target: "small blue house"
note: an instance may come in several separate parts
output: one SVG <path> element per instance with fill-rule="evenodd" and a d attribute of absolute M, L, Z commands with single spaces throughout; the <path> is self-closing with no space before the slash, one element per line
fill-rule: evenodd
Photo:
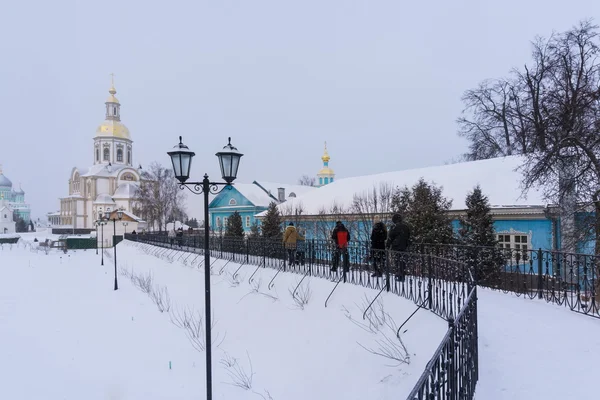
<path fill-rule="evenodd" d="M 288 200 L 307 193 L 311 191 L 318 190 L 314 187 L 298 185 L 292 185 L 267 182 L 260 182 L 254 181 L 251 183 L 236 183 L 230 188 L 226 188 L 217 195 L 209 204 L 209 213 L 210 225 L 213 231 L 217 233 L 224 232 L 229 217 L 236 211 L 241 215 L 243 227 L 245 231 L 250 231 L 252 225 L 260 222 L 254 217 L 258 214 L 268 209 L 271 202 L 281 205 Z"/>

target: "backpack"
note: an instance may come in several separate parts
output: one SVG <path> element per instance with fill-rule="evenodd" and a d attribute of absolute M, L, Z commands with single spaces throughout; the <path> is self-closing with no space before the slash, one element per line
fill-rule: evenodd
<path fill-rule="evenodd" d="M 337 243 L 339 248 L 343 248 L 347 247 L 348 243 L 348 231 L 344 230 L 339 230 L 337 233 Z"/>

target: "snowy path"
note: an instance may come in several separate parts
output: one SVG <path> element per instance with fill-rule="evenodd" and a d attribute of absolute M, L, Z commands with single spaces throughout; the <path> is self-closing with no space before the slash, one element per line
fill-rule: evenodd
<path fill-rule="evenodd" d="M 570 400 L 595 398 L 598 391 L 598 362 L 600 355 L 600 320 L 575 313 L 565 308 L 549 304 L 542 300 L 530 300 L 485 289 L 479 289 L 479 318 L 480 380 L 477 387 L 476 400 L 531 400 L 535 399 L 554 400 Z"/>

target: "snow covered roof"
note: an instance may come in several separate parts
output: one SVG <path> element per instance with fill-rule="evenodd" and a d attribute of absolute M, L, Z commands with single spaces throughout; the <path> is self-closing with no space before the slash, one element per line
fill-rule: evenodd
<path fill-rule="evenodd" d="M 286 200 L 295 197 L 289 195 L 293 193 L 297 196 L 308 193 L 316 189 L 315 187 L 296 185 L 292 185 L 279 183 L 259 181 L 254 180 L 253 183 L 237 183 L 233 185 L 240 193 L 256 206 L 268 207 L 270 203 L 274 201 L 278 204 L 278 188 L 285 188 L 285 196 Z"/>
<path fill-rule="evenodd" d="M 86 170 L 82 169 L 83 172 L 79 172 L 82 177 L 90 177 L 94 176 L 107 177 L 117 176 L 120 170 L 127 168 L 131 168 L 123 165 L 111 165 L 110 172 L 107 164 L 96 164 Z"/>
<path fill-rule="evenodd" d="M 137 184 L 130 182 L 125 182 L 120 184 L 119 184 L 113 196 L 113 198 L 125 199 L 129 199 L 134 197 L 138 189 L 138 188 Z"/>
<path fill-rule="evenodd" d="M 542 193 L 533 189 L 529 190 L 526 198 L 522 196 L 521 180 L 523 175 L 516 169 L 523 164 L 524 160 L 521 156 L 510 156 L 508 157 L 407 170 L 340 179 L 334 182 L 299 196 L 295 199 L 290 199 L 285 203 L 278 206 L 281 212 L 286 207 L 301 205 L 303 209 L 303 215 L 318 215 L 321 210 L 330 210 L 335 205 L 345 210 L 351 207 L 354 195 L 364 193 L 385 183 L 397 187 L 412 186 L 421 178 L 428 182 L 443 187 L 443 195 L 452 201 L 452 210 L 466 210 L 465 200 L 466 196 L 477 184 L 481 186 L 483 193 L 487 196 L 493 208 L 517 206 L 525 207 L 546 205 Z M 257 215 L 261 218 L 266 212 Z"/>
<path fill-rule="evenodd" d="M 265 190 L 270 191 L 272 196 L 278 199 L 278 189 L 281 188 L 285 189 L 285 198 L 294 197 L 289 194 L 295 194 L 295 197 L 308 193 L 318 188 L 315 187 L 299 185 L 294 185 L 278 183 L 259 181 L 253 181 L 264 188 Z"/>
<path fill-rule="evenodd" d="M 94 204 L 115 204 L 115 203 L 111 196 L 107 194 L 99 194 L 94 202 Z"/>
<path fill-rule="evenodd" d="M 274 196 L 275 198 L 271 197 L 268 193 L 259 186 L 253 183 L 236 183 L 232 186 L 237 190 L 245 197 L 256 206 L 268 207 L 271 202 L 276 201 L 276 197 L 277 193 L 275 192 Z"/>

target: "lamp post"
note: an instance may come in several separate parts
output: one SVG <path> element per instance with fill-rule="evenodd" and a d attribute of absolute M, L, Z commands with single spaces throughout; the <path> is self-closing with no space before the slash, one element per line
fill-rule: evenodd
<path fill-rule="evenodd" d="M 114 252 L 114 291 L 118 290 L 117 271 L 117 263 L 116 240 L 116 222 L 118 217 L 119 222 L 123 216 L 123 210 L 119 208 L 116 212 L 116 217 L 112 217 L 113 225 L 113 237 L 112 241 Z M 111 213 L 108 211 L 106 211 L 106 221 L 110 220 Z"/>
<path fill-rule="evenodd" d="M 96 255 L 98 255 L 98 223 L 97 219 L 94 223 L 94 225 L 96 229 L 96 237 L 97 241 L 96 250 Z"/>
<path fill-rule="evenodd" d="M 128 224 L 128 222 L 122 222 L 122 223 L 124 227 L 124 234 L 126 234 L 126 228 Z"/>
<path fill-rule="evenodd" d="M 205 302 L 206 374 L 207 400 L 212 400 L 212 369 L 211 360 L 212 356 L 211 319 L 210 268 L 209 237 L 209 194 L 217 194 L 227 187 L 231 188 L 231 184 L 236 178 L 240 160 L 243 155 L 231 144 L 231 137 L 221 151 L 215 154 L 219 160 L 222 177 L 225 183 L 211 182 L 206 174 L 201 182 L 186 182 L 189 177 L 192 159 L 196 154 L 181 142 L 183 137 L 179 136 L 179 143 L 168 154 L 171 158 L 175 177 L 180 183 L 180 188 L 188 188 L 193 194 L 204 194 L 204 246 L 205 276 Z"/>
<path fill-rule="evenodd" d="M 103 227 L 107 224 L 107 220 L 105 220 L 101 211 L 97 214 L 99 215 L 98 224 L 99 225 L 102 227 L 101 230 L 102 241 L 101 254 L 101 263 L 102 267 L 104 265 L 103 254 L 104 254 L 103 250 L 104 246 Z"/>

